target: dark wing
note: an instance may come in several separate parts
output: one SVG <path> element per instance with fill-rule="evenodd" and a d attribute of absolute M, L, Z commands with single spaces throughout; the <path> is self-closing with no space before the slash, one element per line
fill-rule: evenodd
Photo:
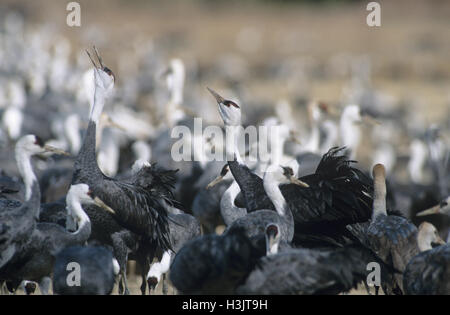
<path fill-rule="evenodd" d="M 137 234 L 142 235 L 157 243 L 163 250 L 167 250 L 171 249 L 169 234 L 168 216 L 167 212 L 161 203 L 160 198 L 156 193 L 136 185 L 112 179 L 108 177 L 104 176 L 103 180 L 101 185 L 96 185 L 92 187 L 95 196 L 98 196 L 101 200 L 115 211 L 115 216 L 119 223 L 133 232 Z"/>
<path fill-rule="evenodd" d="M 271 256 L 266 256 L 261 259 L 260 267 L 252 271 L 244 284 L 237 289 L 238 294 L 266 295 L 271 294 L 314 294 L 330 286 L 335 286 L 335 280 L 330 277 L 322 276 L 318 263 L 319 257 L 323 254 L 317 251 L 300 250 L 296 250 Z"/>
<path fill-rule="evenodd" d="M 228 162 L 228 164 L 233 175 L 240 188 L 244 195 L 245 206 L 249 212 L 261 209 L 275 209 L 271 201 L 265 192 L 263 184 L 263 180 L 257 175 L 252 172 L 248 167 L 244 165 L 240 165 L 236 160 Z M 238 206 L 243 208 L 243 205 Z M 269 207 L 265 207 L 267 204 Z"/>
<path fill-rule="evenodd" d="M 178 208 L 182 207 L 175 199 L 173 193 L 174 188 L 176 181 L 176 174 L 179 170 L 164 170 L 161 168 L 157 167 L 156 163 L 153 163 L 149 166 L 145 166 L 140 169 L 129 181 L 133 185 L 139 186 L 147 190 L 148 190 L 164 199 L 169 205 Z"/>
<path fill-rule="evenodd" d="M 432 295 L 441 294 L 450 294 L 450 245 L 447 244 L 419 254 L 412 259 L 408 264 L 404 273 L 403 284 L 406 294 Z"/>
<path fill-rule="evenodd" d="M 180 250 L 175 257 L 171 265 L 169 275 L 174 286 L 183 293 L 192 294 L 229 294 L 233 293 L 236 286 L 241 284 L 250 271 L 254 268 L 258 260 L 263 253 L 254 247 L 250 240 L 245 235 L 244 231 L 239 228 L 235 228 L 226 235 L 219 236 L 215 235 L 205 235 L 187 243 Z"/>

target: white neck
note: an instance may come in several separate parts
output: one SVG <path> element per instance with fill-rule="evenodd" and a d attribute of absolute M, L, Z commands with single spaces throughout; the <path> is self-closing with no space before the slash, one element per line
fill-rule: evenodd
<path fill-rule="evenodd" d="M 419 232 L 418 239 L 418 245 L 419 249 L 422 253 L 424 251 L 431 250 L 432 249 L 431 242 L 425 237 L 423 237 Z"/>
<path fill-rule="evenodd" d="M 271 144 L 271 152 L 272 150 L 271 159 L 272 157 L 271 163 L 274 164 L 281 164 L 284 148 L 284 144 L 286 140 L 285 137 L 280 137 L 275 133 L 270 136 Z M 275 137 L 273 136 L 276 135 Z"/>
<path fill-rule="evenodd" d="M 374 191 L 373 208 L 373 212 L 372 219 L 376 218 L 379 214 L 387 215 L 386 206 L 386 190 L 385 179 L 375 178 L 374 181 Z"/>
<path fill-rule="evenodd" d="M 310 152 L 318 152 L 320 139 L 320 133 L 319 128 L 317 123 L 314 119 L 312 122 L 311 128 L 312 127 L 311 133 L 310 133 L 308 142 L 304 146 L 303 150 Z"/>
<path fill-rule="evenodd" d="M 25 192 L 26 190 L 25 198 L 27 201 L 31 198 L 32 192 L 32 185 L 35 180 L 36 182 L 36 177 L 33 171 L 31 163 L 31 157 L 29 153 L 19 147 L 16 151 L 16 159 L 18 168 L 21 175 L 24 181 L 25 185 Z"/>
<path fill-rule="evenodd" d="M 240 164 L 244 164 L 239 152 L 239 138 L 241 126 L 226 126 L 226 148 L 227 160 L 232 162 L 235 156 L 237 161 Z"/>
<path fill-rule="evenodd" d="M 278 183 L 276 180 L 274 180 L 270 172 L 267 172 L 265 176 L 264 177 L 264 189 L 274 205 L 277 212 L 280 216 L 285 216 L 286 214 L 286 208 L 287 204 L 286 201 L 279 188 Z"/>
<path fill-rule="evenodd" d="M 69 142 L 71 151 L 72 153 L 77 154 L 79 151 L 81 147 L 81 137 L 78 128 L 78 123 L 70 124 L 69 125 L 66 121 L 65 130 L 66 136 Z M 77 119 L 75 117 L 71 119 Z"/>
<path fill-rule="evenodd" d="M 193 146 L 192 147 L 194 155 L 194 161 L 198 161 L 200 164 L 202 168 L 204 168 L 208 162 L 208 158 L 205 152 L 204 148 L 205 144 L 202 136 L 198 137 L 199 136 L 192 136 L 192 142 Z"/>
<path fill-rule="evenodd" d="M 360 141 L 360 130 L 359 126 L 356 126 L 353 120 L 346 116 L 348 115 L 344 115 L 341 117 L 340 124 L 340 130 L 342 145 L 346 146 L 346 148 L 351 150 L 352 154 L 355 152 Z"/>
<path fill-rule="evenodd" d="M 72 196 L 68 196 L 66 202 L 67 200 L 67 213 L 68 215 L 73 217 L 78 224 L 78 228 L 76 232 L 73 233 L 76 233 L 86 224 L 90 222 L 90 220 L 86 213 L 84 211 L 78 198 L 76 198 Z"/>
<path fill-rule="evenodd" d="M 168 251 L 164 252 L 164 253 L 160 262 L 157 262 L 152 265 L 147 275 L 147 279 L 150 277 L 155 277 L 158 281 L 159 283 L 162 274 L 167 273 L 170 267 L 170 263 L 171 253 Z"/>
<path fill-rule="evenodd" d="M 267 256 L 274 255 L 278 253 L 279 245 L 279 244 L 280 243 L 276 242 L 270 246 L 269 240 L 266 236 L 266 254 Z"/>
<path fill-rule="evenodd" d="M 105 96 L 104 92 L 98 89 L 95 90 L 93 108 L 92 108 L 90 120 L 94 121 L 98 126 L 100 120 L 101 114 L 102 113 L 105 102 Z"/>

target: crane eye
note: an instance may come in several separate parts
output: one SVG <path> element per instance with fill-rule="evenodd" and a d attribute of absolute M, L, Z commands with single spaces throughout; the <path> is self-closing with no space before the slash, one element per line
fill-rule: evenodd
<path fill-rule="evenodd" d="M 232 101 L 228 100 L 224 100 L 226 101 L 223 101 L 223 104 L 228 107 L 233 106 L 237 108 L 240 108 L 237 104 Z"/>
<path fill-rule="evenodd" d="M 36 136 L 35 137 L 35 141 L 34 143 L 39 146 L 42 147 L 44 146 L 44 142 L 43 141 L 40 137 Z"/>
<path fill-rule="evenodd" d="M 276 225 L 269 225 L 266 230 L 267 234 L 277 235 L 278 233 L 278 229 Z"/>
<path fill-rule="evenodd" d="M 225 164 L 221 171 L 221 176 L 225 176 L 228 172 L 229 171 L 228 166 L 228 164 Z"/>
<path fill-rule="evenodd" d="M 103 69 L 104 73 L 105 72 L 110 76 L 112 76 L 115 81 L 115 77 L 113 73 L 109 68 L 105 67 Z"/>
<path fill-rule="evenodd" d="M 289 178 L 290 177 L 294 175 L 293 171 L 291 167 L 287 167 L 281 166 L 283 170 L 283 175 Z"/>

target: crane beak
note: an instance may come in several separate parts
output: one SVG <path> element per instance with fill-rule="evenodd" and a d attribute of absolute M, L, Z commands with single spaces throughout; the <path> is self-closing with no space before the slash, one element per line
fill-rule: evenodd
<path fill-rule="evenodd" d="M 308 188 L 309 186 L 308 184 L 300 180 L 294 176 L 291 176 L 290 178 L 290 182 L 293 184 L 303 187 Z"/>
<path fill-rule="evenodd" d="M 381 125 L 381 122 L 366 114 L 361 116 L 362 122 L 372 125 Z"/>
<path fill-rule="evenodd" d="M 223 176 L 220 175 L 217 177 L 206 186 L 207 191 L 208 190 L 210 189 L 219 183 L 223 180 Z"/>
<path fill-rule="evenodd" d="M 115 128 L 122 131 L 123 132 L 127 132 L 127 130 L 122 126 L 113 121 L 109 115 L 105 113 L 102 113 L 102 117 L 104 120 L 106 125 L 110 127 Z"/>
<path fill-rule="evenodd" d="M 218 93 L 211 89 L 212 88 L 207 87 L 208 90 L 214 97 L 219 104 L 224 102 L 226 100 L 218 94 Z"/>
<path fill-rule="evenodd" d="M 415 215 L 417 216 L 424 216 L 436 214 L 440 213 L 440 205 L 437 205 L 435 206 L 420 212 Z"/>
<path fill-rule="evenodd" d="M 114 210 L 104 203 L 100 198 L 96 197 L 94 199 L 94 203 L 99 207 L 114 215 L 116 214 Z"/>
<path fill-rule="evenodd" d="M 445 245 L 446 243 L 439 235 L 436 240 L 436 243 L 440 245 Z"/>
<path fill-rule="evenodd" d="M 65 151 L 54 147 L 49 145 L 44 145 L 44 147 L 43 147 L 46 152 L 51 152 L 55 154 L 65 155 L 66 156 L 70 156 L 70 153 L 69 153 Z"/>
<path fill-rule="evenodd" d="M 296 131 L 292 130 L 289 133 L 290 136 L 289 139 L 291 141 L 298 144 L 302 144 L 301 140 L 299 139 L 298 134 Z"/>
<path fill-rule="evenodd" d="M 319 102 L 319 108 L 324 112 L 332 116 L 338 117 L 339 115 L 340 114 L 338 109 L 334 105 L 322 102 Z"/>

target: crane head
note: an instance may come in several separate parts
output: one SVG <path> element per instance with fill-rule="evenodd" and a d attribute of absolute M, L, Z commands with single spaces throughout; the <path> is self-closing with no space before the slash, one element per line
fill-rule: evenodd
<path fill-rule="evenodd" d="M 91 61 L 94 66 L 95 83 L 95 87 L 106 94 L 110 94 L 108 93 L 113 89 L 115 81 L 115 76 L 113 72 L 107 67 L 103 65 L 102 59 L 99 54 L 95 46 L 93 48 L 99 65 L 97 65 L 87 49 L 86 52 Z"/>
<path fill-rule="evenodd" d="M 224 121 L 225 125 L 230 126 L 241 126 L 241 110 L 239 105 L 234 102 L 230 100 L 226 100 L 211 88 L 207 87 L 208 91 L 213 95 L 217 102 L 219 107 L 219 112 L 223 121 Z"/>

